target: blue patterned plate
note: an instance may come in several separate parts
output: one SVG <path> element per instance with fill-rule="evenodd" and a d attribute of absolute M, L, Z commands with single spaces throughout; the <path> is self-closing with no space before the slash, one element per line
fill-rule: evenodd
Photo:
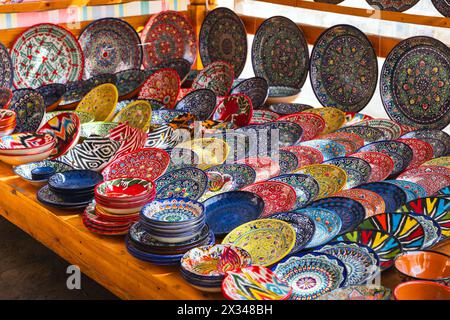
<path fill-rule="evenodd" d="M 367 143 L 372 143 L 378 141 L 387 139 L 383 131 L 377 128 L 367 126 L 357 125 L 351 125 L 353 126 L 348 126 L 340 128 L 335 132 L 343 132 L 355 134 L 359 136 L 361 138 Z"/>
<path fill-rule="evenodd" d="M 205 207 L 206 221 L 214 233 L 216 237 L 224 237 L 231 231 L 237 227 L 245 223 L 259 218 L 264 210 L 264 200 L 257 195 L 250 192 L 242 191 L 230 191 L 214 196 L 208 199 L 203 203 Z"/>
<path fill-rule="evenodd" d="M 251 167 L 245 164 L 222 164 L 208 168 L 205 172 L 217 172 L 222 174 L 231 176 L 232 180 L 232 190 L 229 191 L 234 191 L 242 188 L 255 182 L 256 180 L 256 174 L 255 170 Z"/>
<path fill-rule="evenodd" d="M 176 105 L 174 109 L 179 111 L 188 112 L 192 114 L 199 120 L 205 120 L 209 119 L 213 112 L 216 106 L 216 95 L 212 90 L 208 89 L 198 89 L 189 93 L 180 100 Z"/>
<path fill-rule="evenodd" d="M 408 167 L 413 158 L 413 152 L 411 148 L 403 142 L 388 140 L 374 142 L 363 147 L 356 151 L 359 152 L 366 152 L 370 151 L 379 152 L 383 153 L 391 157 L 394 162 L 394 169 L 390 176 L 391 178 L 396 176 Z"/>
<path fill-rule="evenodd" d="M 286 121 L 278 121 L 257 125 L 251 125 L 239 128 L 235 132 L 247 133 L 249 134 L 253 132 L 257 133 L 260 139 L 268 139 L 263 141 L 267 143 L 273 143 L 273 141 L 276 137 L 275 135 L 276 131 L 274 130 L 279 130 L 279 146 L 281 147 L 294 145 L 301 140 L 303 134 L 303 130 L 301 126 L 295 123 Z"/>
<path fill-rule="evenodd" d="M 341 168 L 346 172 L 347 176 L 347 181 L 345 189 L 350 189 L 367 182 L 371 174 L 371 167 L 369 163 L 362 159 L 354 157 L 342 157 L 338 158 L 335 158 L 323 163 L 327 164 L 331 164 Z"/>
<path fill-rule="evenodd" d="M 14 173 L 18 175 L 23 179 L 28 182 L 38 185 L 47 182 L 48 178 L 44 179 L 33 179 L 32 172 L 34 169 L 41 168 L 46 168 L 50 167 L 54 169 L 56 173 L 68 171 L 74 169 L 69 165 L 64 163 L 56 160 L 42 160 L 44 161 L 33 162 L 17 166 L 13 168 Z"/>
<path fill-rule="evenodd" d="M 187 167 L 172 171 L 166 173 L 155 181 L 156 189 L 156 199 L 173 198 L 173 197 L 188 198 L 194 200 L 196 200 L 200 198 L 206 190 L 208 178 L 204 171 L 194 167 Z"/>
<path fill-rule="evenodd" d="M 7 108 L 16 112 L 16 125 L 14 133 L 29 132 L 36 132 L 40 125 L 44 116 L 45 112 L 45 105 L 43 97 L 36 91 L 31 89 L 21 89 L 13 91 L 13 96 L 9 105 Z"/>
<path fill-rule="evenodd" d="M 401 187 L 389 183 L 383 182 L 374 182 L 359 186 L 358 188 L 368 190 L 376 193 L 381 196 L 384 200 L 385 204 L 385 212 L 392 212 L 396 210 L 406 202 L 406 194 Z"/>
<path fill-rule="evenodd" d="M 116 73 L 116 85 L 118 92 L 120 100 L 128 99 L 136 95 L 144 83 L 146 79 L 144 71 L 139 69 L 130 69 L 124 70 Z"/>
<path fill-rule="evenodd" d="M 427 196 L 426 190 L 420 185 L 416 183 L 408 181 L 400 180 L 386 180 L 382 182 L 384 182 L 392 184 L 397 186 L 401 188 L 405 193 L 407 198 L 406 200 L 407 202 L 412 201 L 419 198 L 422 198 Z"/>
<path fill-rule="evenodd" d="M 317 200 L 310 204 L 308 208 L 310 207 L 315 208 L 322 208 L 327 209 L 338 214 L 342 221 L 342 227 L 339 233 L 341 234 L 353 230 L 364 220 L 365 216 L 365 208 L 358 202 L 352 199 L 341 197 L 331 197 Z"/>
<path fill-rule="evenodd" d="M 265 102 L 268 96 L 268 90 L 269 90 L 267 81 L 263 78 L 259 77 L 254 77 L 252 78 L 246 79 L 240 82 L 233 88 L 231 90 L 230 94 L 242 93 L 249 97 L 252 103 L 253 108 L 257 109 L 262 106 Z"/>
<path fill-rule="evenodd" d="M 345 147 L 341 144 L 337 142 L 330 140 L 314 139 L 316 140 L 311 140 L 302 142 L 297 145 L 306 146 L 314 148 L 320 151 L 324 157 L 324 161 L 340 157 L 344 157 L 346 153 Z"/>
<path fill-rule="evenodd" d="M 270 181 L 278 181 L 283 182 L 291 186 L 295 190 L 296 194 L 296 209 L 301 208 L 305 206 L 315 199 L 319 193 L 319 185 L 316 180 L 312 177 L 308 175 L 302 174 L 294 174 L 287 174 L 278 176 L 270 179 Z"/>
<path fill-rule="evenodd" d="M 309 105 L 294 103 L 273 103 L 267 104 L 267 102 L 264 106 L 264 107 L 280 115 L 288 115 L 302 112 L 308 109 L 312 109 L 313 107 Z"/>
<path fill-rule="evenodd" d="M 55 207 L 60 209 L 69 210 L 83 209 L 91 202 L 94 197 L 94 193 L 81 197 L 74 197 L 70 195 L 66 196 L 61 195 L 56 193 L 50 189 L 49 185 L 45 185 L 37 191 L 37 200 L 43 204 L 49 206 Z"/>
<path fill-rule="evenodd" d="M 314 250 L 318 252 L 325 253 L 334 256 L 342 261 L 346 267 L 347 271 L 347 278 L 345 286 L 354 285 L 365 284 L 369 282 L 378 274 L 379 268 L 379 260 L 378 256 L 374 250 L 368 246 L 353 242 L 332 242 Z"/>
<path fill-rule="evenodd" d="M 289 151 L 283 150 L 279 150 L 279 160 L 280 170 L 281 174 L 287 174 L 293 172 L 298 166 L 298 160 L 297 156 L 293 153 Z"/>
<path fill-rule="evenodd" d="M 49 186 L 52 190 L 59 191 L 62 193 L 69 193 L 78 191 L 78 192 L 92 189 L 92 192 L 95 186 L 103 181 L 103 177 L 100 173 L 90 170 L 69 170 L 69 171 L 58 173 L 50 177 L 48 181 Z"/>
<path fill-rule="evenodd" d="M 324 253 L 305 253 L 286 257 L 272 269 L 277 276 L 282 280 L 288 283 L 293 289 L 291 299 L 296 300 L 310 300 L 315 299 L 328 292 L 340 287 L 344 286 L 347 278 L 347 271 L 343 262 L 335 257 Z"/>
<path fill-rule="evenodd" d="M 422 140 L 429 143 L 433 148 L 433 154 L 434 158 L 445 156 L 450 154 L 450 135 L 443 131 L 435 129 L 423 129 L 409 132 L 401 136 L 401 138 L 414 138 Z"/>
<path fill-rule="evenodd" d="M 440 240 L 442 233 L 441 227 L 434 219 L 427 215 L 421 214 L 411 213 L 407 213 L 411 216 L 416 218 L 422 226 L 424 230 L 425 235 L 425 239 L 422 248 L 425 249 L 429 248 L 436 244 Z"/>
<path fill-rule="evenodd" d="M 168 224 L 180 226 L 186 224 L 190 224 L 202 219 L 204 216 L 204 206 L 199 202 L 182 198 L 171 198 L 167 199 L 155 200 L 147 204 L 142 208 L 140 213 L 141 219 L 149 223 L 161 225 L 161 228 Z"/>
<path fill-rule="evenodd" d="M 315 232 L 315 224 L 313 220 L 308 216 L 302 213 L 296 212 L 284 212 L 280 213 L 277 213 L 266 218 L 282 220 L 290 224 L 293 228 L 296 234 L 296 239 L 295 244 L 293 248 L 290 253 L 295 253 L 305 248 L 309 244 L 312 239 Z"/>
<path fill-rule="evenodd" d="M 332 240 L 336 236 L 338 235 L 342 227 L 342 223 L 341 219 L 338 214 L 332 211 L 326 209 L 320 208 L 304 208 L 306 209 L 297 210 L 296 212 L 302 213 L 310 217 L 314 221 L 315 225 L 315 232 L 312 239 L 306 246 L 306 248 L 312 248 L 320 246 L 325 244 Z"/>

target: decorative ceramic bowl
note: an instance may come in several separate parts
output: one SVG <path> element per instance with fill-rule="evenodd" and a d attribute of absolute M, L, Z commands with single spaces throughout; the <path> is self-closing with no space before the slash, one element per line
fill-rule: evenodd
<path fill-rule="evenodd" d="M 406 201 L 409 202 L 415 200 L 419 198 L 425 198 L 427 195 L 426 190 L 421 186 L 420 185 L 413 182 L 408 181 L 396 180 L 385 180 L 384 182 L 393 184 L 401 188 L 405 192 L 406 196 Z"/>
<path fill-rule="evenodd" d="M 316 140 L 305 141 L 298 144 L 301 146 L 306 146 L 314 148 L 320 151 L 324 157 L 324 161 L 345 156 L 346 152 L 345 147 L 341 144 L 331 140 L 314 139 Z"/>
<path fill-rule="evenodd" d="M 301 112 L 312 108 L 311 106 L 303 104 L 293 103 L 275 103 L 267 104 L 267 103 L 263 106 L 266 107 L 270 110 L 280 115 L 287 115 Z"/>
<path fill-rule="evenodd" d="M 197 119 L 202 120 L 206 120 L 210 118 L 215 108 L 216 104 L 216 97 L 215 93 L 211 90 L 207 89 L 199 89 L 192 91 L 186 95 L 180 100 L 176 103 L 175 110 L 178 110 L 182 112 L 188 112 L 194 115 Z"/>
<path fill-rule="evenodd" d="M 139 99 L 154 99 L 163 103 L 167 109 L 173 109 L 177 99 L 180 88 L 180 79 L 176 71 L 172 69 L 164 68 L 165 69 L 160 69 L 147 78 L 138 95 Z"/>
<path fill-rule="evenodd" d="M 63 172 L 74 169 L 71 166 L 62 162 L 54 160 L 43 160 L 45 161 L 34 162 L 21 165 L 17 166 L 13 168 L 14 173 L 16 174 L 26 181 L 32 184 L 37 185 L 41 185 L 47 182 L 48 178 L 36 179 L 33 175 L 33 170 L 40 168 L 53 168 L 53 173 Z"/>
<path fill-rule="evenodd" d="M 296 194 L 296 201 L 295 210 L 303 207 L 311 202 L 316 198 L 319 193 L 319 185 L 316 180 L 312 177 L 304 174 L 286 174 L 271 178 L 270 180 L 282 182 L 287 184 L 291 186 L 294 190 Z"/>
<path fill-rule="evenodd" d="M 279 118 L 278 114 L 275 113 L 271 111 L 265 110 L 259 109 L 261 110 L 253 110 L 253 114 L 251 120 L 250 119 L 250 124 L 261 124 L 274 121 L 278 119 Z"/>
<path fill-rule="evenodd" d="M 323 198 L 331 195 L 342 190 L 346 184 L 347 178 L 345 171 L 340 168 L 333 165 L 327 164 L 314 164 L 301 167 L 296 173 L 300 173 L 308 175 L 315 179 L 319 185 L 319 193 L 317 198 Z"/>
<path fill-rule="evenodd" d="M 124 155 L 139 149 L 143 148 L 146 142 L 147 136 L 145 132 L 139 129 L 130 126 L 123 123 L 110 130 L 109 138 L 112 140 L 117 141 L 121 143 L 119 148 L 115 154 L 111 161 L 112 161 Z"/>
<path fill-rule="evenodd" d="M 152 115 L 151 124 L 152 126 L 169 124 L 176 118 L 185 115 L 186 113 L 187 112 L 183 111 L 168 109 L 164 109 L 166 108 L 152 111 Z"/>
<path fill-rule="evenodd" d="M 391 140 L 399 138 L 401 134 L 402 130 L 400 126 L 395 122 L 391 120 L 385 119 L 369 119 L 371 120 L 366 120 L 359 123 L 358 124 L 358 125 L 374 127 L 375 128 L 382 130 L 386 138 L 386 140 Z"/>
<path fill-rule="evenodd" d="M 364 189 L 354 188 L 353 189 L 343 190 L 335 194 L 335 196 L 349 198 L 357 201 L 362 204 L 365 209 L 366 213 L 366 218 L 377 214 L 385 212 L 385 202 L 383 198 L 378 194 L 372 191 Z"/>
<path fill-rule="evenodd" d="M 238 93 L 246 95 L 251 100 L 253 108 L 256 109 L 260 108 L 265 102 L 268 96 L 268 91 L 269 89 L 267 81 L 263 78 L 259 77 L 255 77 L 247 79 L 242 81 L 235 86 L 231 89 L 230 94 L 238 94 Z"/>
<path fill-rule="evenodd" d="M 308 113 L 313 113 L 319 115 L 324 119 L 325 123 L 325 128 L 322 132 L 322 134 L 327 134 L 335 131 L 342 127 L 345 122 L 345 113 L 338 109 L 331 107 L 324 107 L 320 108 L 315 108 L 304 111 Z"/>
<path fill-rule="evenodd" d="M 105 84 L 111 84 L 115 85 L 117 80 L 116 75 L 113 73 L 101 73 L 103 74 L 98 74 L 93 76 L 86 81 L 92 84 L 92 87 L 96 87 Z"/>
<path fill-rule="evenodd" d="M 143 131 L 147 131 L 150 125 L 152 114 L 152 110 L 151 105 L 147 101 L 137 100 L 127 105 L 114 116 L 112 122 L 122 123 L 126 123 L 132 127 L 143 130 Z"/>
<path fill-rule="evenodd" d="M 306 112 L 302 112 L 283 116 L 278 119 L 278 121 L 288 121 L 293 122 L 299 125 L 303 128 L 303 132 L 302 141 L 305 141 L 313 139 L 323 131 L 325 127 L 325 121 L 320 115 Z"/>
<path fill-rule="evenodd" d="M 383 153 L 379 152 L 359 152 L 351 154 L 351 157 L 359 158 L 367 162 L 371 167 L 371 173 L 368 182 L 377 182 L 385 179 L 392 174 L 392 172 L 394 169 L 394 163 L 391 157 Z"/>
<path fill-rule="evenodd" d="M 48 133 L 18 133 L 1 137 L 0 138 L 0 155 L 7 156 L 18 156 L 35 155 L 40 153 L 50 151 L 51 153 L 56 142 L 55 138 L 52 134 Z"/>
<path fill-rule="evenodd" d="M 371 173 L 371 167 L 369 163 L 362 159 L 354 157 L 340 157 L 329 160 L 323 163 L 334 165 L 342 169 L 346 172 L 347 178 L 347 182 L 345 188 L 350 189 L 358 186 L 367 182 L 370 177 Z"/>
<path fill-rule="evenodd" d="M 58 173 L 50 177 L 48 183 L 49 187 L 54 191 L 68 194 L 76 191 L 93 190 L 95 186 L 99 183 L 103 181 L 102 175 L 94 171 L 88 170 L 69 170 L 69 171 Z"/>
<path fill-rule="evenodd" d="M 123 100 L 130 99 L 138 94 L 146 79 L 144 71 L 137 69 L 130 69 L 124 70 L 116 73 L 116 84 L 118 91 L 119 96 L 119 100 Z"/>
<path fill-rule="evenodd" d="M 77 115 L 80 121 L 81 126 L 82 125 L 88 123 L 94 122 L 95 118 L 93 114 L 85 112 L 71 111 L 60 110 L 58 111 L 46 112 L 46 113 L 43 119 L 42 123 L 45 123 L 52 118 L 59 114 L 64 113 L 73 113 Z"/>
<path fill-rule="evenodd" d="M 336 133 L 341 132 L 354 134 L 358 136 L 362 139 L 367 143 L 370 143 L 383 140 L 387 139 L 383 131 L 377 128 L 366 126 L 357 125 L 354 125 L 350 126 L 345 126 L 337 130 Z"/>
<path fill-rule="evenodd" d="M 406 203 L 406 195 L 404 191 L 400 187 L 384 182 L 374 182 L 372 183 L 364 184 L 359 186 L 358 188 L 368 190 L 376 193 L 381 196 L 384 200 L 386 212 L 392 212 L 398 209 L 402 204 Z"/>
<path fill-rule="evenodd" d="M 37 92 L 43 96 L 44 102 L 46 110 L 46 112 L 52 111 L 56 109 L 61 101 L 66 91 L 66 86 L 62 84 L 58 83 L 54 83 L 50 84 L 44 85 L 36 89 Z"/>
<path fill-rule="evenodd" d="M 69 110 L 75 109 L 76 107 L 87 93 L 95 87 L 92 82 L 80 80 L 81 81 L 77 81 L 69 82 L 65 84 L 66 90 L 58 107 L 58 109 Z"/>
<path fill-rule="evenodd" d="M 14 132 L 18 133 L 23 132 L 36 132 L 41 123 L 45 113 L 45 106 L 43 97 L 36 91 L 31 89 L 21 89 L 13 91 L 13 96 L 8 108 L 16 113 L 16 126 Z"/>
<path fill-rule="evenodd" d="M 176 148 L 180 148 L 184 149 L 193 150 L 199 157 L 199 161 L 200 161 L 197 165 L 199 168 L 206 169 L 212 166 L 218 165 L 224 163 L 227 158 L 229 154 L 230 148 L 224 140 L 215 138 L 201 138 L 197 139 L 185 141 L 177 145 Z"/>
<path fill-rule="evenodd" d="M 191 62 L 187 60 L 182 58 L 183 59 L 173 59 L 165 61 L 161 63 L 157 66 L 157 69 L 166 68 L 172 69 L 176 71 L 180 79 L 180 83 L 183 83 L 186 79 L 190 71 L 192 64 Z"/>
<path fill-rule="evenodd" d="M 249 124 L 252 117 L 253 111 L 253 107 L 250 98 L 243 94 L 234 94 L 226 97 L 220 102 L 214 110 L 211 116 L 212 120 L 230 122 L 232 123 L 234 127 L 241 127 L 245 126 Z"/>
<path fill-rule="evenodd" d="M 450 144 L 450 135 L 443 131 L 435 129 L 422 129 L 420 130 L 412 131 L 405 134 L 400 137 L 403 138 L 414 138 L 422 140 L 428 142 L 433 148 L 433 155 L 435 158 L 439 157 L 444 156 L 450 153 L 450 147 L 448 147 Z"/>
<path fill-rule="evenodd" d="M 207 183 L 208 179 L 206 174 L 200 169 L 193 167 L 187 167 L 181 169 L 175 170 L 167 173 L 155 180 L 157 191 L 156 199 L 162 199 L 175 197 L 188 198 L 194 200 L 199 199 L 207 188 Z"/>
<path fill-rule="evenodd" d="M 235 162 L 238 163 L 245 164 L 251 167 L 255 170 L 256 174 L 256 182 L 260 182 L 271 178 L 280 175 L 280 168 L 279 163 L 275 161 L 269 157 L 250 157 L 244 158 Z"/>
<path fill-rule="evenodd" d="M 328 139 L 336 142 L 343 145 L 345 147 L 347 155 L 348 154 L 350 154 L 354 152 L 360 148 L 365 145 L 365 141 L 357 135 L 353 133 L 343 132 L 333 132 L 335 133 L 331 133 L 324 135 L 321 136 L 322 139 Z"/>
<path fill-rule="evenodd" d="M 2 161 L 10 165 L 15 166 L 16 166 L 32 162 L 41 161 L 47 159 L 50 155 L 52 151 L 52 148 L 49 149 L 40 153 L 28 155 L 1 155 L 0 153 L 0 161 Z"/>
<path fill-rule="evenodd" d="M 397 300 L 450 300 L 450 287 L 439 284 L 435 282 L 427 281 L 410 281 L 398 285 L 394 290 L 394 298 Z"/>
<path fill-rule="evenodd" d="M 16 115 L 15 111 L 10 110 L 6 109 L 0 109 L 0 125 L 1 127 L 5 127 L 16 123 Z"/>
<path fill-rule="evenodd" d="M 106 83 L 95 87 L 85 95 L 77 106 L 76 111 L 80 111 L 87 112 L 94 114 L 96 121 L 110 121 L 114 113 L 115 107 L 118 101 L 118 92 L 116 86 L 110 83 Z"/>
<path fill-rule="evenodd" d="M 37 200 L 43 204 L 49 206 L 57 208 L 63 210 L 76 210 L 83 209 L 88 206 L 91 201 L 93 196 L 87 196 L 80 200 L 71 196 L 63 195 L 59 193 L 55 192 L 51 189 L 48 184 L 38 190 L 37 195 Z"/>
<path fill-rule="evenodd" d="M 130 201 L 139 200 L 143 198 L 149 198 L 154 192 L 154 185 L 151 181 L 137 178 L 119 178 L 105 181 L 98 184 L 95 188 L 95 194 L 96 198 L 107 201 L 118 200 Z"/>
<path fill-rule="evenodd" d="M 118 124 L 116 123 L 110 122 L 97 121 L 93 122 L 87 123 L 81 125 L 81 132 L 80 136 L 85 139 L 86 138 L 88 138 L 92 136 L 107 137 L 109 135 L 111 130 L 118 126 Z"/>
<path fill-rule="evenodd" d="M 201 70 L 197 76 L 194 80 L 192 86 L 193 89 L 209 89 L 213 91 L 217 96 L 226 96 L 230 90 L 235 76 L 234 74 L 233 67 L 229 64 L 225 62 L 221 61 L 217 61 L 210 64 L 202 70 Z"/>
<path fill-rule="evenodd" d="M 270 145 L 276 141 L 277 141 L 280 147 L 292 146 L 301 140 L 303 134 L 303 130 L 301 126 L 292 122 L 284 121 L 277 121 L 256 125 L 251 125 L 240 128 L 235 131 L 249 135 L 255 144 L 258 143 L 258 145 L 264 143 L 264 150 L 267 150 Z"/>
<path fill-rule="evenodd" d="M 410 169 L 415 168 L 427 161 L 433 159 L 433 149 L 431 145 L 427 142 L 419 139 L 414 139 L 408 138 L 410 139 L 398 139 L 396 140 L 402 142 L 410 147 L 413 153 L 412 159 L 406 170 Z"/>

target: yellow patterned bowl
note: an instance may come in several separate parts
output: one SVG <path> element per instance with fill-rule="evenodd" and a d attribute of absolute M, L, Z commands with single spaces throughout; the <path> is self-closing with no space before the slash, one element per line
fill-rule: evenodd
<path fill-rule="evenodd" d="M 124 123 L 126 122 L 132 127 L 140 129 L 147 131 L 149 127 L 152 114 L 152 110 L 151 106 L 149 102 L 144 100 L 138 100 L 132 102 L 128 104 L 114 116 L 112 122 Z"/>
<path fill-rule="evenodd" d="M 345 113 L 337 108 L 329 107 L 324 107 L 320 108 L 314 108 L 305 110 L 306 113 L 311 113 L 321 115 L 325 122 L 325 127 L 321 134 L 327 134 L 333 132 L 342 127 L 345 122 Z"/>
<path fill-rule="evenodd" d="M 421 166 L 443 166 L 449 168 L 450 168 L 450 156 L 443 156 L 445 157 L 441 157 L 430 160 L 422 164 Z"/>
<path fill-rule="evenodd" d="M 318 182 L 319 186 L 319 193 L 317 199 L 323 198 L 334 194 L 342 190 L 346 184 L 347 180 L 346 172 L 342 169 L 334 165 L 324 164 L 314 164 L 312 165 L 304 166 L 294 172 L 306 174 L 311 176 Z"/>
<path fill-rule="evenodd" d="M 230 147 L 224 140 L 215 138 L 202 138 L 200 139 L 196 139 L 183 142 L 177 145 L 176 148 L 190 149 L 196 153 L 199 157 L 199 162 L 197 167 L 204 170 L 210 167 L 218 165 L 224 163 L 227 158 L 230 151 Z"/>
<path fill-rule="evenodd" d="M 244 224 L 231 231 L 224 239 L 222 243 L 225 244 L 230 243 L 247 251 L 252 256 L 253 265 L 266 266 L 270 266 L 277 262 L 290 253 L 295 244 L 296 236 L 295 231 L 291 225 L 283 221 L 274 219 L 259 219 Z"/>
<path fill-rule="evenodd" d="M 87 94 L 84 97 L 78 105 L 75 111 L 84 112 L 92 113 L 95 117 L 95 121 L 109 121 L 112 119 L 116 105 L 118 101 L 118 91 L 115 85 L 110 83 L 106 83 L 98 86 L 94 88 Z"/>

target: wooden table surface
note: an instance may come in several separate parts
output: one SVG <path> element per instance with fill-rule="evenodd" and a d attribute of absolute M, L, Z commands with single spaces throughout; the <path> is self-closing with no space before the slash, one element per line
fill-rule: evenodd
<path fill-rule="evenodd" d="M 39 188 L 32 185 L 15 175 L 10 166 L 0 163 L 0 214 L 72 264 L 78 265 L 83 272 L 122 299 L 224 299 L 220 293 L 214 294 L 202 292 L 190 286 L 181 276 L 177 267 L 158 266 L 136 259 L 127 253 L 123 236 L 110 237 L 93 234 L 84 227 L 80 215 L 81 211 L 68 212 L 45 206 L 36 201 L 36 192 Z M 381 273 L 381 283 L 392 289 L 400 282 L 399 274 L 392 269 Z M 450 254 L 450 240 L 439 244 L 432 249 Z"/>

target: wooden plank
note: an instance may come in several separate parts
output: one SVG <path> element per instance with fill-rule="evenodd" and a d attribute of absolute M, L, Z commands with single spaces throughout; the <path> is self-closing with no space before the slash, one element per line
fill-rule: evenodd
<path fill-rule="evenodd" d="M 356 16 L 386 21 L 405 23 L 429 26 L 435 27 L 450 28 L 450 18 L 439 16 L 432 16 L 420 15 L 398 12 L 394 12 L 371 9 L 357 8 L 340 5 L 310 1 L 300 0 L 256 0 L 258 1 L 276 4 L 289 6 L 317 11 L 334 13 L 346 15 Z"/>
<path fill-rule="evenodd" d="M 378 57 L 386 57 L 395 45 L 396 45 L 402 40 L 395 38 L 382 36 L 371 34 L 366 34 L 371 42 Z M 314 44 L 322 32 L 326 30 L 326 28 L 322 27 L 303 24 L 298 23 L 298 25 L 303 31 L 305 35 L 307 42 L 312 45 Z M 239 15 L 244 23 L 246 30 L 248 34 L 255 34 L 258 28 L 265 19 L 266 18 L 252 17 L 254 16 Z"/>

